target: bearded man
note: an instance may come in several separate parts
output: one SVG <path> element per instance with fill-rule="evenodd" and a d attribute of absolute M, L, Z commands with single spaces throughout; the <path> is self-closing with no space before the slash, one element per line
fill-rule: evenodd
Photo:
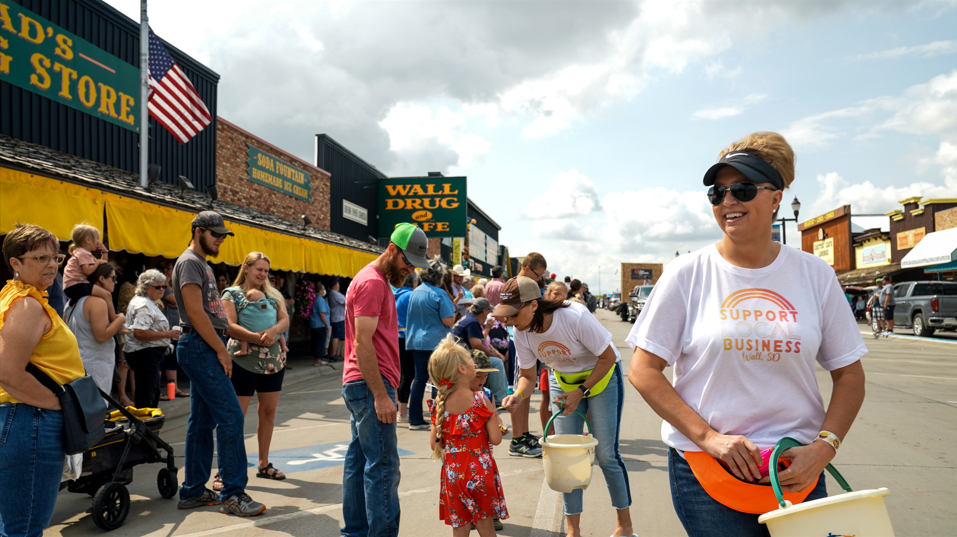
<path fill-rule="evenodd" d="M 405 279 L 416 267 L 429 268 L 426 257 L 428 240 L 424 232 L 413 224 L 403 223 L 396 226 L 387 249 L 382 255 L 361 270 L 350 284 L 346 301 L 345 330 L 345 355 L 342 396 L 351 415 L 352 438 L 345 456 L 343 482 L 343 513 L 345 526 L 340 532 L 345 536 L 371 536 L 394 537 L 398 534 L 400 513 L 398 490 L 400 477 L 396 430 L 396 392 L 400 379 L 397 314 L 391 285 L 402 288 Z"/>

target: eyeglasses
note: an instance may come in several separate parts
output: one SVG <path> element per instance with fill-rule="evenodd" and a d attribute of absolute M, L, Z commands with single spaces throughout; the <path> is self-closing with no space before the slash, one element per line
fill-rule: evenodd
<path fill-rule="evenodd" d="M 18 256 L 19 259 L 35 259 L 42 265 L 46 265 L 52 260 L 56 261 L 57 265 L 62 265 L 66 257 L 64 254 L 57 254 L 53 255 L 45 254 L 44 255 L 40 255 Z"/>
<path fill-rule="evenodd" d="M 114 273 L 111 277 L 111 279 L 115 282 L 119 281 L 118 280 L 118 276 L 115 274 Z"/>
<path fill-rule="evenodd" d="M 722 203 L 727 192 L 730 191 L 733 197 L 737 200 L 743 202 L 749 202 L 756 198 L 759 189 L 778 191 L 774 188 L 765 186 L 760 186 L 748 183 L 737 183 L 727 187 L 721 186 L 709 188 L 707 195 L 712 205 L 716 206 Z"/>
<path fill-rule="evenodd" d="M 228 234 L 221 234 L 211 230 L 207 228 L 201 228 L 207 231 L 211 234 L 213 238 L 217 239 L 221 239 L 225 238 Z"/>
<path fill-rule="evenodd" d="M 509 319 L 517 319 L 518 316 L 521 310 L 525 308 L 530 302 L 527 302 L 522 304 L 516 312 L 516 313 L 507 317 Z"/>
<path fill-rule="evenodd" d="M 547 269 L 548 268 L 543 268 L 543 272 L 540 274 L 535 271 L 534 270 L 530 265 L 529 269 L 538 279 L 542 279 L 544 274 Z"/>
<path fill-rule="evenodd" d="M 165 290 L 167 286 L 165 285 L 151 285 L 152 288 L 158 290 Z"/>
<path fill-rule="evenodd" d="M 414 266 L 410 263 L 403 250 L 397 246 L 397 250 L 399 251 L 402 261 L 404 262 L 406 266 L 410 267 L 410 268 Z"/>

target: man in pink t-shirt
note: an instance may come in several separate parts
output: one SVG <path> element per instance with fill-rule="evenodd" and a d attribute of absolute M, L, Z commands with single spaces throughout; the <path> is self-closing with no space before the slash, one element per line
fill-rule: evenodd
<path fill-rule="evenodd" d="M 500 300 L 500 294 L 505 282 L 502 280 L 503 270 L 502 266 L 494 266 L 491 270 L 491 274 L 493 278 L 485 287 L 485 296 L 493 308 L 499 304 Z"/>
<path fill-rule="evenodd" d="M 417 267 L 428 268 L 426 256 L 428 240 L 424 232 L 413 224 L 403 223 L 396 226 L 386 251 L 357 274 L 347 290 L 345 324 L 345 356 L 342 394 L 351 416 L 352 436 L 344 461 L 343 490 L 343 514 L 345 526 L 340 532 L 345 535 L 394 537 L 398 535 L 400 510 L 397 490 L 400 477 L 396 430 L 396 391 L 400 377 L 397 318 L 394 297 L 391 286 L 402 287 L 405 279 Z"/>

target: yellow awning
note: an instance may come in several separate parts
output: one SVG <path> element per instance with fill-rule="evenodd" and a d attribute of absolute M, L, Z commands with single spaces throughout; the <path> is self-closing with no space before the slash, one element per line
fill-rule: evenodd
<path fill-rule="evenodd" d="M 193 213 L 79 185 L 6 168 L 0 168 L 0 235 L 9 232 L 17 221 L 39 225 L 51 231 L 61 240 L 69 240 L 73 225 L 82 222 L 91 223 L 103 232 L 105 223 L 109 249 L 176 259 L 190 242 L 190 229 Z M 240 266 L 248 253 L 258 251 L 267 254 L 274 269 L 347 277 L 351 277 L 376 258 L 376 254 L 263 229 L 227 220 L 227 227 L 237 235 L 225 240 L 215 261 Z"/>
<path fill-rule="evenodd" d="M 109 248 L 113 250 L 125 250 L 131 253 L 140 253 L 150 256 L 162 256 L 168 258 L 178 258 L 190 243 L 190 224 L 194 215 L 187 212 L 111 193 L 103 193 L 106 202 Z"/>
<path fill-rule="evenodd" d="M 102 233 L 104 225 L 104 204 L 102 191 L 21 171 L 0 167 L 0 234 L 5 234 L 14 229 L 16 222 L 29 223 L 39 225 L 53 233 L 59 240 L 70 241 L 72 229 L 75 224 L 86 222 L 98 228 Z"/>

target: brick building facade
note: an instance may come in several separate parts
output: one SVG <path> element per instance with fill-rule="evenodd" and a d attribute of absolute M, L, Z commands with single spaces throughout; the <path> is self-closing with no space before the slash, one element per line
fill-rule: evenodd
<path fill-rule="evenodd" d="M 899 201 L 903 208 L 886 213 L 891 219 L 890 226 L 890 234 L 893 260 L 901 260 L 924 236 L 937 230 L 935 217 L 937 213 L 957 207 L 957 199 L 921 199 L 919 196 Z"/>
<path fill-rule="evenodd" d="M 330 230 L 330 173 L 294 156 L 221 118 L 217 119 L 217 186 L 219 199 L 268 213 L 298 224 L 302 224 L 302 215 L 307 215 L 312 221 L 311 226 L 326 231 Z M 249 150 L 250 146 L 289 166 L 302 170 L 309 175 L 309 202 L 301 200 L 279 190 L 258 184 L 250 179 Z"/>

